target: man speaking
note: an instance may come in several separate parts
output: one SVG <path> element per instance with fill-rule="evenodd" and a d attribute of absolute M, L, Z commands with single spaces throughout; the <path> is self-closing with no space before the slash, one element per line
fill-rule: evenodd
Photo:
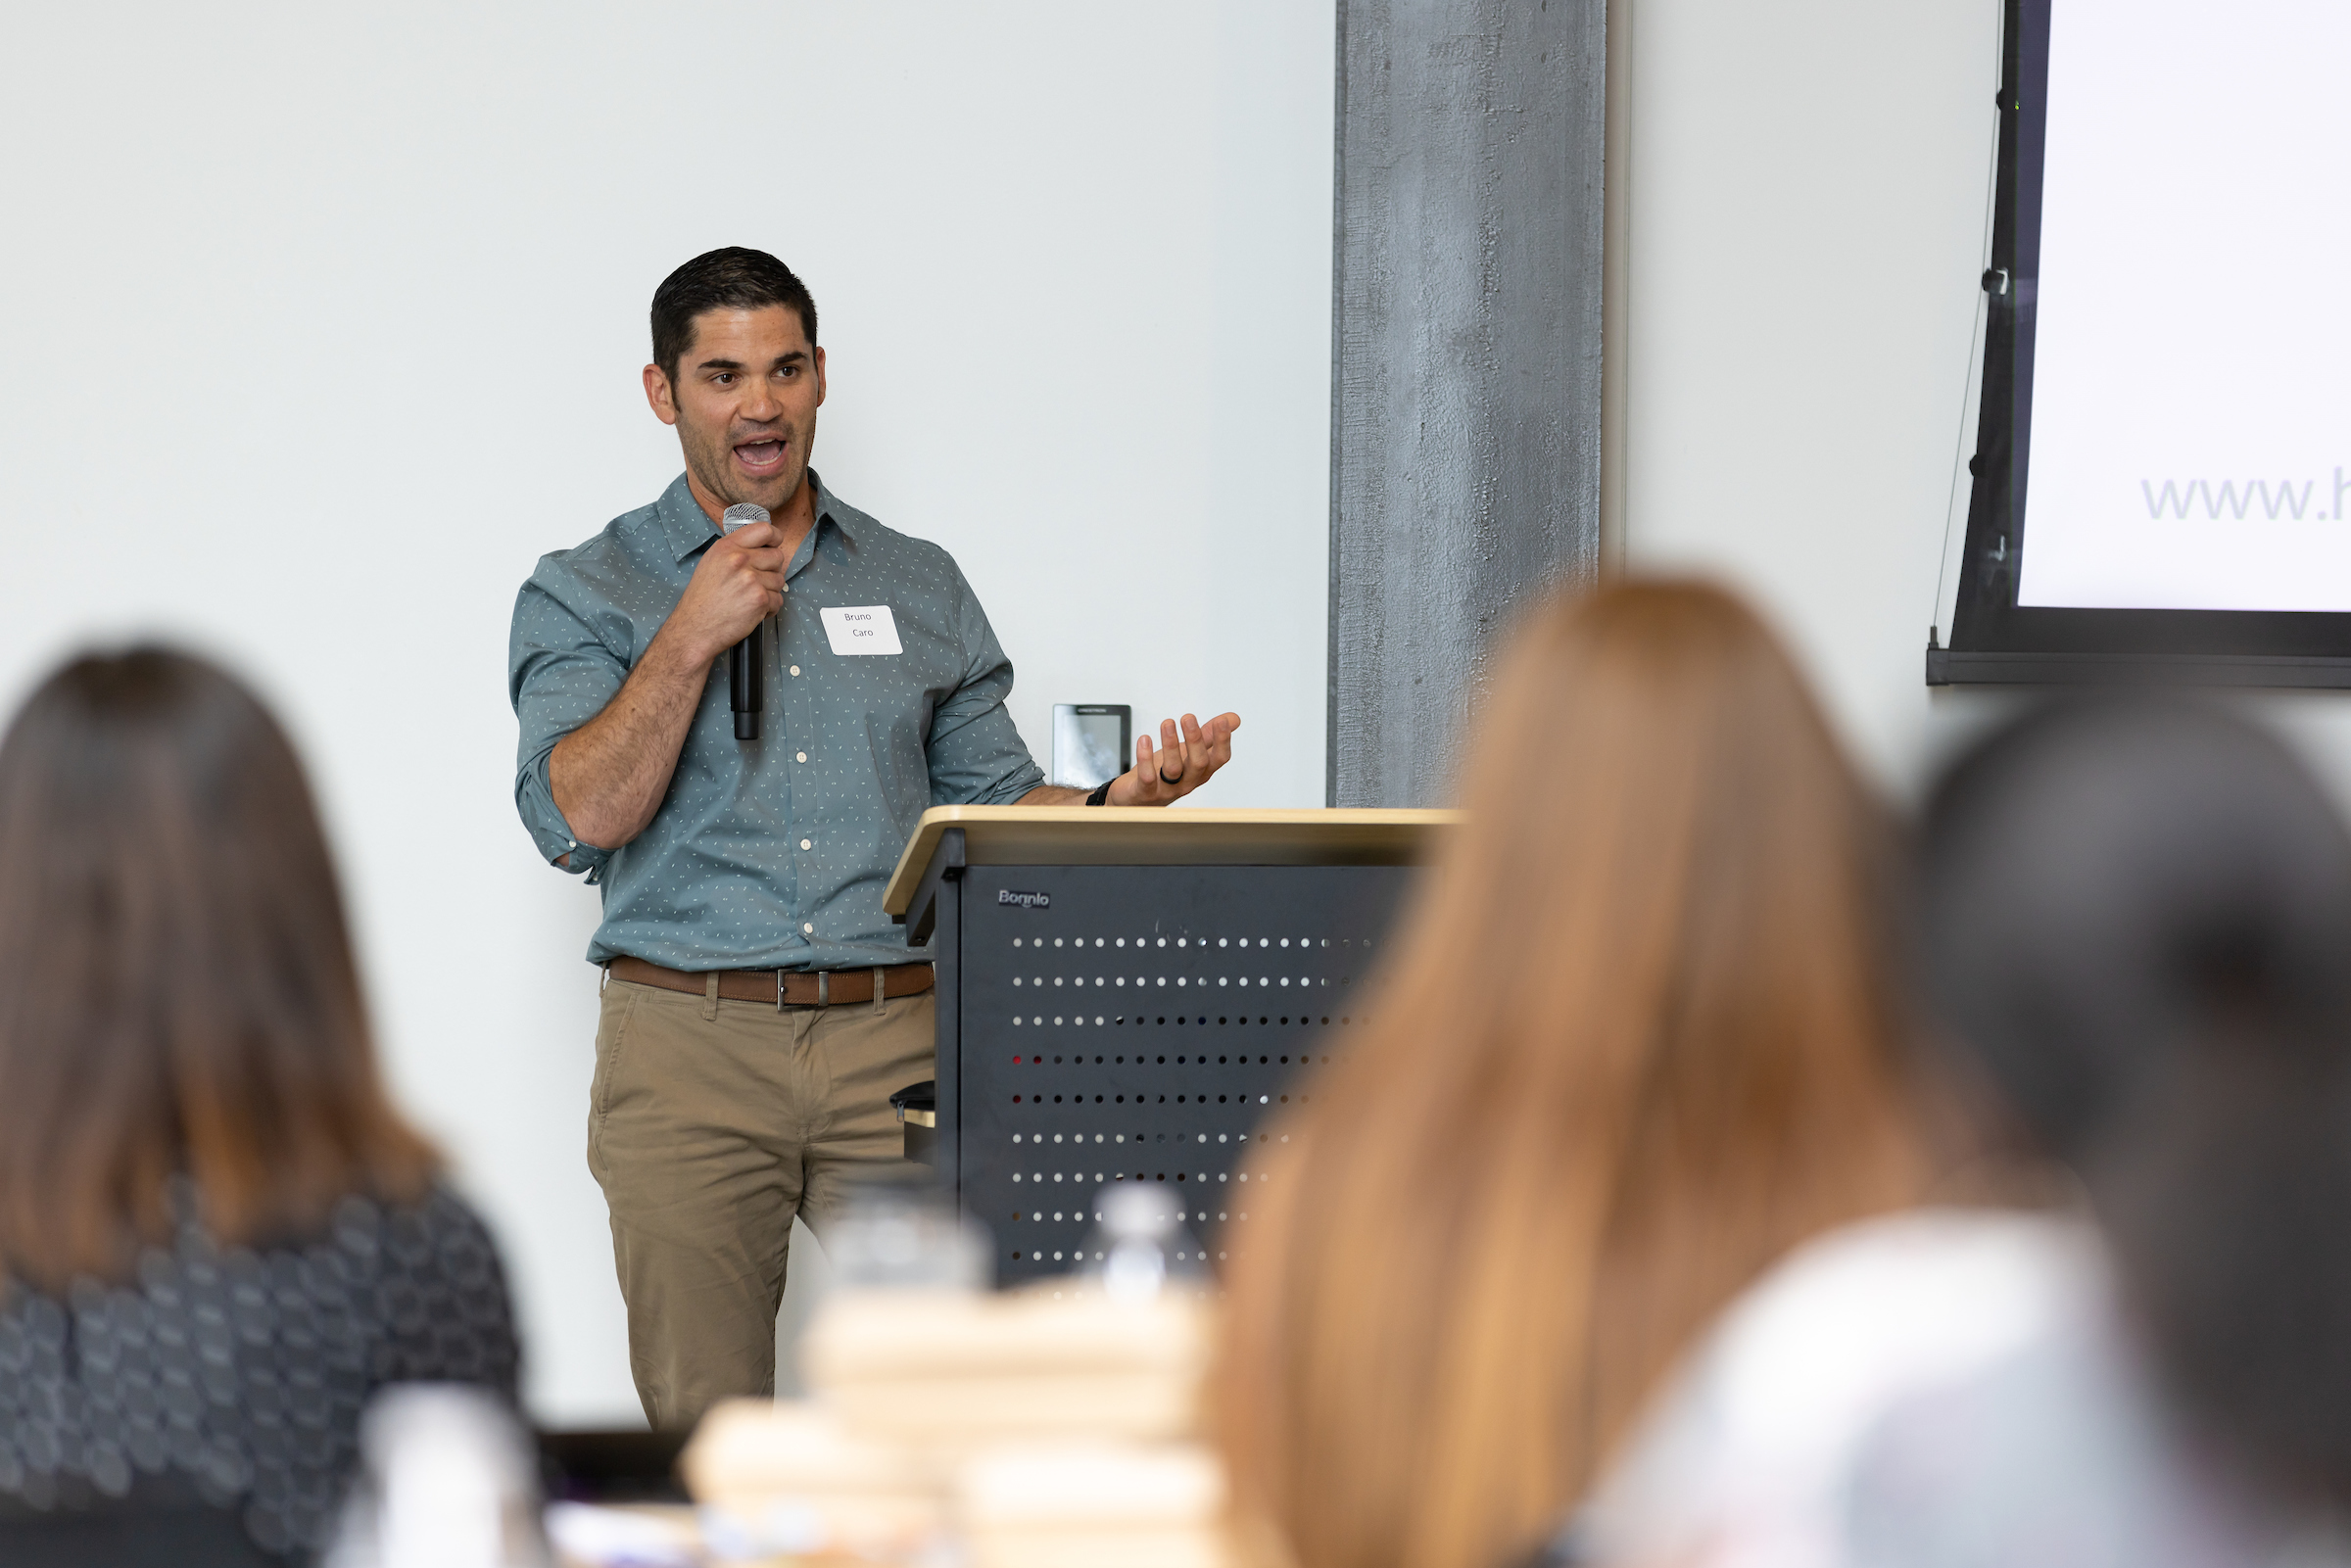
<path fill-rule="evenodd" d="M 809 464 L 827 370 L 810 291 L 773 256 L 732 247 L 687 261 L 654 292 L 645 393 L 655 415 L 677 430 L 687 469 L 654 502 L 617 518 L 585 544 L 544 556 L 518 594 L 509 641 L 509 690 L 520 726 L 516 805 L 547 860 L 600 884 L 604 914 L 588 955 L 605 971 L 591 1097 L 589 1163 L 606 1197 L 638 1391 L 654 1427 L 684 1426 L 720 1398 L 773 1392 L 775 1324 L 795 1213 L 822 1233 L 858 1167 L 899 1159 L 900 1133 L 887 1096 L 935 1073 L 933 970 L 881 910 L 884 885 L 924 809 L 938 803 L 1164 805 L 1202 785 L 1228 760 L 1237 715 L 1161 724 L 1159 747 L 1139 736 L 1134 768 L 1093 794 L 1047 786 L 1004 708 L 1014 673 L 969 585 L 946 550 L 888 529 L 833 495 Z M 764 711 L 755 738 L 738 739 L 724 665 L 730 650 L 763 625 Z M 729 507 L 762 507 L 770 519 L 721 533 Z"/>

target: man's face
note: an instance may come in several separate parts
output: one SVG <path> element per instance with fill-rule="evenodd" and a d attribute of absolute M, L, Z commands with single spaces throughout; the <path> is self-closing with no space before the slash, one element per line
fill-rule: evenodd
<path fill-rule="evenodd" d="M 657 416 L 677 428 L 690 477 L 706 504 L 715 499 L 719 508 L 747 501 L 779 513 L 800 488 L 808 466 L 818 408 L 824 399 L 824 353 L 808 343 L 797 312 L 785 306 L 754 309 L 719 309 L 696 316 L 693 342 L 681 356 L 674 380 L 653 364 L 643 371 L 647 396 Z"/>

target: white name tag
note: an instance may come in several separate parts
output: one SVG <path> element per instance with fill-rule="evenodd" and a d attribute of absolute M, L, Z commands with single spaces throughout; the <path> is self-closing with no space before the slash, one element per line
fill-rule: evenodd
<path fill-rule="evenodd" d="M 897 655 L 903 652 L 890 606 L 877 606 L 822 608 L 820 614 L 833 651 L 838 655 Z"/>

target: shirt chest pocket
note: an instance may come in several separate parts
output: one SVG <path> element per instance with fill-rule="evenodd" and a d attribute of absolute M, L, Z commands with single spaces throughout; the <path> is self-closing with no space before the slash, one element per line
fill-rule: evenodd
<path fill-rule="evenodd" d="M 817 605 L 793 641 L 810 686 L 806 694 L 824 708 L 863 711 L 871 731 L 909 731 L 918 737 L 927 733 L 933 710 L 963 684 L 963 656 L 958 643 L 902 606 L 869 603 L 861 605 Z"/>

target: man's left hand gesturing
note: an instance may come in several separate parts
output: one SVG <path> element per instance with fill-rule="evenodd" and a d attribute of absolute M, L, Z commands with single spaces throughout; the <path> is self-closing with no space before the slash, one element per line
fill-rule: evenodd
<path fill-rule="evenodd" d="M 1135 738 L 1135 766 L 1111 784 L 1105 802 L 1111 806 L 1148 807 L 1168 805 L 1205 784 L 1231 757 L 1231 736 L 1241 724 L 1238 713 L 1227 712 L 1202 724 L 1189 712 L 1182 717 L 1180 737 L 1176 721 L 1162 720 L 1158 747 L 1147 733 Z"/>

